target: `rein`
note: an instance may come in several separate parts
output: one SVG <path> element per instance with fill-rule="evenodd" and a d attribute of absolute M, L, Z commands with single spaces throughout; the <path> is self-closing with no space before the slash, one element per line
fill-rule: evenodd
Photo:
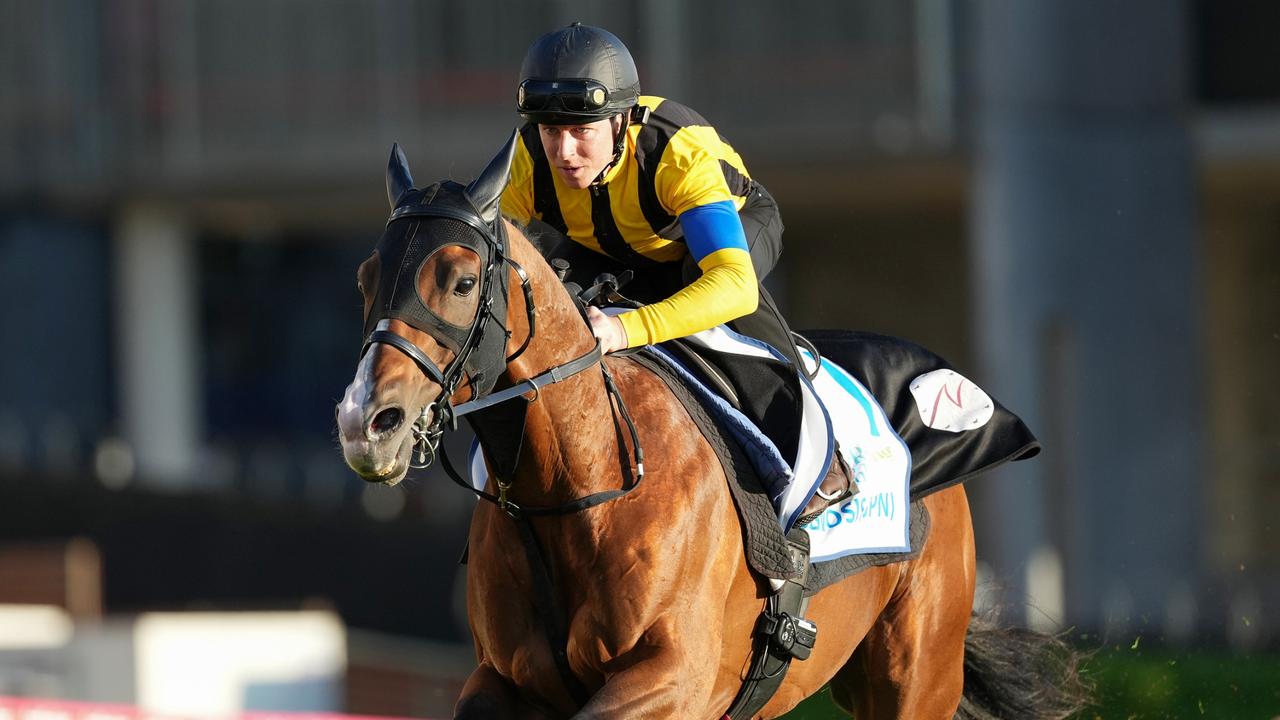
<path fill-rule="evenodd" d="M 536 397 L 526 401 L 531 403 L 537 400 L 539 387 L 558 382 L 598 363 L 601 369 L 607 392 L 615 401 L 633 442 L 635 465 L 634 480 L 620 489 L 601 491 L 555 506 L 519 506 L 507 496 L 513 482 L 503 480 L 495 474 L 494 478 L 500 493 L 496 495 L 475 488 L 463 478 L 452 463 L 444 449 L 440 453 L 444 469 L 453 481 L 479 497 L 497 505 L 512 518 L 519 519 L 522 515 L 533 516 L 561 515 L 580 511 L 622 497 L 636 488 L 644 477 L 643 450 L 639 442 L 638 431 L 608 368 L 601 362 L 598 340 L 593 349 L 582 356 L 545 372 L 534 378 L 527 379 L 510 388 L 477 401 L 465 403 L 457 408 L 455 416 L 483 409 L 522 395 L 532 389 Z"/>
<path fill-rule="evenodd" d="M 452 414 L 454 418 L 485 409 L 516 398 L 524 399 L 529 403 L 539 400 L 541 387 L 560 382 L 595 365 L 599 365 L 606 390 L 615 404 L 632 440 L 633 454 L 635 464 L 633 480 L 620 489 L 596 492 L 559 505 L 549 506 L 520 506 L 508 497 L 512 481 L 505 481 L 495 472 L 494 479 L 499 491 L 497 495 L 476 488 L 464 479 L 453 464 L 444 448 L 439 453 L 444 469 L 452 481 L 480 498 L 493 503 L 514 519 L 519 519 L 523 516 L 544 516 L 568 514 L 587 509 L 624 496 L 636 488 L 644 477 L 643 452 L 636 426 L 608 368 L 604 363 L 598 338 L 593 348 L 577 358 L 553 367 L 534 377 L 522 380 L 510 387 L 464 403 L 453 409 Z M 583 319 L 587 323 L 586 305 L 577 294 L 569 293 Z M 527 307 L 532 308 L 532 292 L 527 284 L 528 280 L 521 270 L 525 282 Z M 532 332 L 523 345 L 520 352 L 527 346 L 532 338 Z M 535 396 L 531 399 L 522 397 L 531 390 Z"/>

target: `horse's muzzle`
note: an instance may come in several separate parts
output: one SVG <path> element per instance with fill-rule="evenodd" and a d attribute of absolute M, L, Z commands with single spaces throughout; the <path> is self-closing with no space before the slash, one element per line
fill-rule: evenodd
<path fill-rule="evenodd" d="M 363 407 L 345 400 L 337 407 L 336 418 L 339 438 L 345 461 L 365 481 L 393 485 L 402 480 L 408 470 L 413 440 L 411 425 L 404 409 L 397 404 L 388 404 L 367 412 Z"/>

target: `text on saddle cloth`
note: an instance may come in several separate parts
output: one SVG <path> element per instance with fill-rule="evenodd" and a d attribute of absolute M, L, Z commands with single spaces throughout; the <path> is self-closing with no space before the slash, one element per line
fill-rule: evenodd
<path fill-rule="evenodd" d="M 881 406 L 866 388 L 842 368 L 823 358 L 813 384 L 829 415 L 839 448 L 851 471 L 859 493 L 824 512 L 804 528 L 810 536 L 812 562 L 831 560 L 851 554 L 901 552 L 910 551 L 910 482 L 912 463 L 910 450 L 891 424 Z M 800 353 L 806 363 L 814 363 L 814 357 L 803 348 Z"/>

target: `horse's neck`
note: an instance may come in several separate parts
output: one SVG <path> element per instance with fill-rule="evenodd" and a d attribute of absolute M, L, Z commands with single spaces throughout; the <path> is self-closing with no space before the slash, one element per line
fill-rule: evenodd
<path fill-rule="evenodd" d="M 527 504 L 562 501 L 617 484 L 617 474 L 602 469 L 620 465 L 612 404 L 605 389 L 599 365 L 593 365 L 561 382 L 543 387 L 528 407 L 516 476 L 518 498 Z M 523 236 L 512 242 L 512 254 L 530 275 L 536 311 L 536 331 L 524 352 L 507 366 L 507 378 L 512 384 L 537 375 L 589 352 L 595 343 L 589 329 L 552 270 Z M 514 328 L 512 350 L 523 342 L 528 330 L 523 295 L 513 286 L 509 306 L 509 326 Z"/>

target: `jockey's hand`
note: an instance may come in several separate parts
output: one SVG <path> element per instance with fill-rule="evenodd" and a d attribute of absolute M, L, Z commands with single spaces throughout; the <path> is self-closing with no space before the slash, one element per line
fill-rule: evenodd
<path fill-rule="evenodd" d="M 602 353 L 608 353 L 627 348 L 627 338 L 625 329 L 618 317 L 607 315 L 595 306 L 587 307 L 587 315 L 593 335 L 599 340 Z"/>

